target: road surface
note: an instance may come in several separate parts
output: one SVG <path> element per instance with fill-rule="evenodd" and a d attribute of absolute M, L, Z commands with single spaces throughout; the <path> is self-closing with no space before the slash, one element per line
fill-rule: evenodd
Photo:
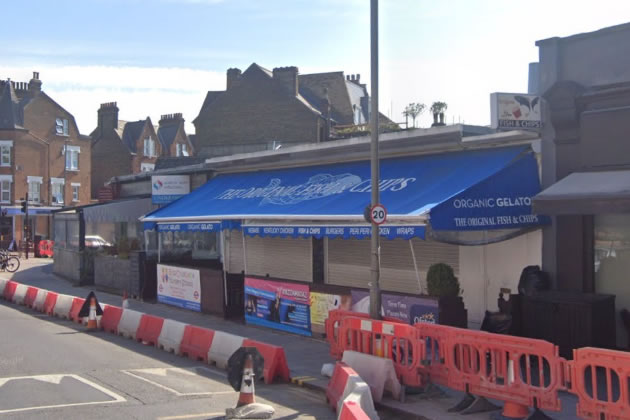
<path fill-rule="evenodd" d="M 80 325 L 46 316 L 20 306 L 0 300 L 0 419 L 152 419 L 171 420 L 222 419 L 226 408 L 235 406 L 238 396 L 227 383 L 225 372 L 124 338 L 105 333 L 85 333 Z M 258 382 L 256 386 L 257 401 L 272 405 L 277 410 L 274 419 L 335 419 L 322 394 L 286 384 L 268 385 Z"/>

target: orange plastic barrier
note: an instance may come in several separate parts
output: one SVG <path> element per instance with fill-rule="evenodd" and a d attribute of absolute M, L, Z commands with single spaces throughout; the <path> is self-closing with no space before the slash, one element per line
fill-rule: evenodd
<path fill-rule="evenodd" d="M 69 314 L 69 318 L 73 321 L 78 323 L 82 323 L 82 320 L 78 315 L 83 305 L 84 305 L 85 299 L 77 297 L 76 296 L 73 300 Z"/>
<path fill-rule="evenodd" d="M 351 376 L 358 376 L 358 374 L 349 366 L 342 362 L 336 362 L 333 374 L 326 390 L 326 400 L 336 413 L 339 401 L 343 396 L 346 385 Z"/>
<path fill-rule="evenodd" d="M 325 321 L 325 331 L 327 340 L 330 344 L 330 353 L 333 358 L 340 360 L 343 354 L 343 350 L 339 343 L 339 338 L 338 333 L 340 324 L 342 319 L 349 316 L 369 319 L 370 318 L 368 314 L 341 310 L 338 309 L 329 311 L 328 317 Z"/>
<path fill-rule="evenodd" d="M 122 316 L 122 308 L 110 305 L 107 305 L 103 310 L 103 314 L 101 320 L 101 328 L 106 331 L 111 333 L 118 334 L 117 330 L 119 322 Z"/>
<path fill-rule="evenodd" d="M 256 347 L 264 359 L 264 375 L 265 383 L 270 384 L 277 378 L 285 382 L 289 382 L 290 378 L 290 373 L 284 349 L 281 347 L 268 344 L 249 339 L 245 339 L 243 342 L 243 347 Z"/>
<path fill-rule="evenodd" d="M 164 322 L 163 318 L 151 315 L 144 314 L 141 318 L 137 329 L 136 336 L 137 341 L 151 345 L 156 345 Z"/>
<path fill-rule="evenodd" d="M 425 372 L 426 370 L 428 382 L 439 385 L 448 386 L 449 369 L 446 362 L 447 340 L 451 335 L 456 334 L 457 328 L 448 326 L 425 323 L 418 323 L 414 325 L 419 335 L 418 339 L 424 343 L 424 356 L 420 362 Z"/>
<path fill-rule="evenodd" d="M 558 392 L 565 389 L 564 373 L 566 366 L 566 360 L 559 357 L 557 346 L 543 340 L 525 338 L 454 328 L 447 339 L 446 362 L 448 369 L 448 386 L 454 389 L 471 393 L 475 395 L 506 401 L 505 411 L 518 406 L 560 411 L 561 405 Z"/>
<path fill-rule="evenodd" d="M 5 288 L 3 294 L 4 299 L 10 301 L 12 300 L 14 294 L 17 287 L 17 283 L 12 281 L 8 281 L 5 286 Z"/>
<path fill-rule="evenodd" d="M 569 362 L 570 382 L 570 391 L 578 396 L 577 413 L 582 418 L 592 420 L 630 420 L 630 353 L 596 348 L 581 348 L 574 351 L 573 361 Z"/>
<path fill-rule="evenodd" d="M 341 321 L 337 342 L 341 351 L 350 350 L 372 355 L 392 359 L 399 381 L 405 385 L 418 387 L 425 384 L 425 376 L 421 362 L 424 357 L 424 343 L 418 339 L 417 329 L 410 325 L 396 322 L 382 321 L 346 316 Z"/>
<path fill-rule="evenodd" d="M 180 354 L 189 357 L 190 359 L 203 361 L 207 364 L 208 358 L 208 353 L 213 341 L 214 331 L 204 328 L 188 325 L 185 328 L 181 344 L 180 345 Z"/>
<path fill-rule="evenodd" d="M 24 303 L 27 307 L 32 307 L 36 298 L 39 289 L 35 287 L 28 287 L 27 291 L 25 296 Z"/>
<path fill-rule="evenodd" d="M 52 315 L 57 299 L 58 295 L 57 293 L 49 291 L 46 296 L 46 298 L 43 307 L 43 311 L 45 314 Z"/>
<path fill-rule="evenodd" d="M 359 405 L 352 401 L 348 401 L 343 403 L 341 412 L 338 420 L 370 420 L 367 414 L 363 411 Z"/>

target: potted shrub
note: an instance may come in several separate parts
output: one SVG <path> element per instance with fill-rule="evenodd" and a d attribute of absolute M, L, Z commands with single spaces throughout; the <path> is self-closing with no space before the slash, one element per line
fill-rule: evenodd
<path fill-rule="evenodd" d="M 427 273 L 427 290 L 429 295 L 438 299 L 439 311 L 439 323 L 445 325 L 458 326 L 456 327 L 467 328 L 467 314 L 461 294 L 461 290 L 458 278 L 455 276 L 453 268 L 449 265 L 444 263 L 438 263 L 431 265 Z"/>
<path fill-rule="evenodd" d="M 430 109 L 433 114 L 434 122 L 431 126 L 441 126 L 445 125 L 444 120 L 444 113 L 448 106 L 445 102 L 437 101 L 431 105 Z M 437 120 L 439 116 L 439 121 Z"/>

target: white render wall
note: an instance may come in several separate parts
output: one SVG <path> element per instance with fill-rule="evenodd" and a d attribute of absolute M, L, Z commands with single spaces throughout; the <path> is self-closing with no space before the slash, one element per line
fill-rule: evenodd
<path fill-rule="evenodd" d="M 468 311 L 468 320 L 469 328 L 479 329 L 481 325 L 486 310 L 493 311 L 498 311 L 497 300 L 501 288 L 509 288 L 513 294 L 518 293 L 517 287 L 522 269 L 529 265 L 542 265 L 542 232 L 540 229 L 512 239 L 493 244 L 481 246 L 459 246 L 459 278 L 465 305 Z"/>

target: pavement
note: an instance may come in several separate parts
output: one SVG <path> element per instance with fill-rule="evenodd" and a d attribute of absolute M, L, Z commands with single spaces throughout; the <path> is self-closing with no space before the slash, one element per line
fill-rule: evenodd
<path fill-rule="evenodd" d="M 284 347 L 293 383 L 316 392 L 321 396 L 328 383 L 328 378 L 321 376 L 321 368 L 324 363 L 335 363 L 329 354 L 329 346 L 327 342 L 319 339 L 295 335 L 256 326 L 252 326 L 210 315 L 185 310 L 163 304 L 143 302 L 129 299 L 130 308 L 149 314 L 230 333 Z M 379 406 L 379 411 L 386 418 L 395 413 L 395 418 L 408 419 L 447 420 L 462 419 L 462 415 L 455 413 L 447 413 L 447 409 L 455 405 L 465 395 L 448 389 L 435 390 L 427 394 L 406 395 L 405 403 L 385 398 Z M 28 260 L 22 259 L 20 270 L 15 273 L 0 273 L 0 278 L 10 278 L 21 283 L 50 290 L 61 293 L 84 297 L 93 289 L 89 286 L 77 287 L 52 273 L 52 260 L 32 258 Z M 575 419 L 576 397 L 563 393 L 561 397 L 563 404 L 562 413 L 546 412 L 551 417 L 558 420 Z M 96 292 L 100 302 L 120 306 L 122 302 L 120 296 L 102 292 Z M 468 420 L 484 420 L 500 418 L 499 411 L 465 415 Z"/>

